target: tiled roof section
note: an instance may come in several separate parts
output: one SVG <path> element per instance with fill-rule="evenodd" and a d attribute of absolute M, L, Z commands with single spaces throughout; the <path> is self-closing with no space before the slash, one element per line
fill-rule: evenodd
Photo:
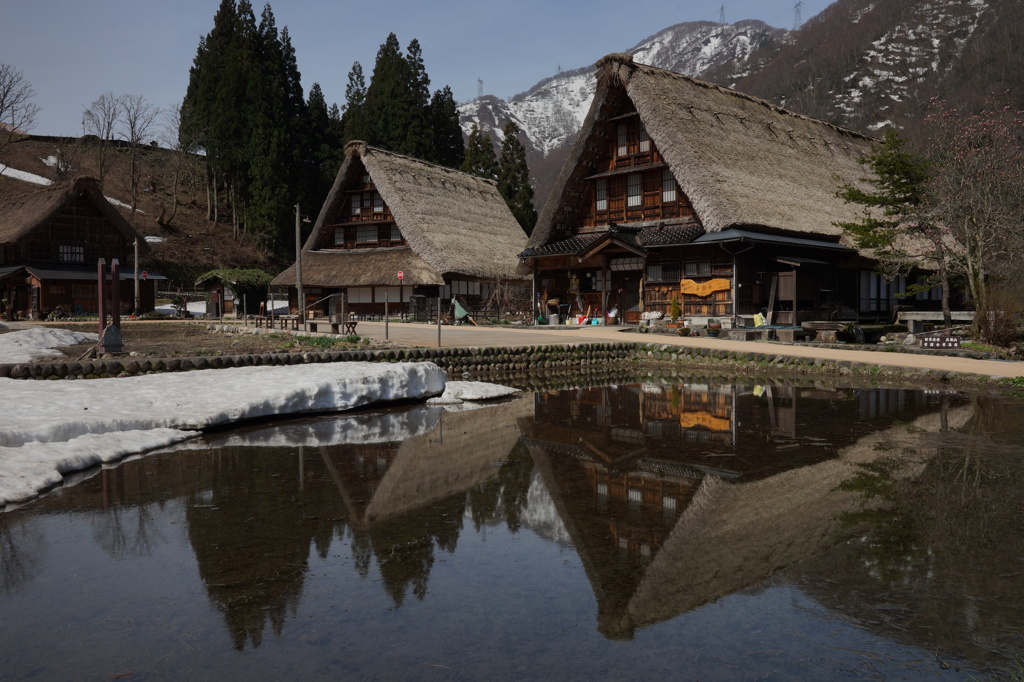
<path fill-rule="evenodd" d="M 519 254 L 520 258 L 547 256 L 568 255 L 575 254 L 588 246 L 594 241 L 603 237 L 604 233 L 594 234 L 578 235 L 564 240 L 553 242 L 536 247 L 527 249 Z"/>
<path fill-rule="evenodd" d="M 655 246 L 666 246 L 689 243 L 704 234 L 704 229 L 698 222 L 685 225 L 677 225 L 660 228 L 645 229 L 638 237 L 637 241 L 638 245 L 646 247 Z"/>
<path fill-rule="evenodd" d="M 612 226 L 609 231 L 614 232 L 618 238 L 641 247 L 680 245 L 690 243 L 705 233 L 700 223 L 695 220 L 686 224 L 678 224 L 666 226 L 646 227 L 639 229 L 623 225 Z M 566 239 L 527 249 L 518 255 L 522 258 L 578 254 L 596 241 L 607 236 L 608 232 L 579 235 Z"/>

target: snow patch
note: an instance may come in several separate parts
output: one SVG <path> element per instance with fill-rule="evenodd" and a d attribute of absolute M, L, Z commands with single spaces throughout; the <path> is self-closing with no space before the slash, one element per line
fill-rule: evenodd
<path fill-rule="evenodd" d="M 0 334 L 0 363 L 22 363 L 33 362 L 46 358 L 58 358 L 65 356 L 55 348 L 94 342 L 98 341 L 98 334 L 76 332 L 64 329 L 34 326 L 27 329 Z"/>
<path fill-rule="evenodd" d="M 41 185 L 51 185 L 52 181 L 44 177 L 34 174 L 14 169 L 4 165 L 0 170 L 0 175 L 23 181 Z"/>

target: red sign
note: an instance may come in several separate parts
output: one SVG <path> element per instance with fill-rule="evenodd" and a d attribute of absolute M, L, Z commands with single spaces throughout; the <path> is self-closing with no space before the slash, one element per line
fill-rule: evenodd
<path fill-rule="evenodd" d="M 148 272 L 146 271 L 142 271 L 141 274 L 141 278 L 144 280 L 148 279 Z"/>
<path fill-rule="evenodd" d="M 401 280 L 402 280 L 404 276 L 404 272 L 402 271 L 398 271 L 397 274 L 398 279 Z"/>

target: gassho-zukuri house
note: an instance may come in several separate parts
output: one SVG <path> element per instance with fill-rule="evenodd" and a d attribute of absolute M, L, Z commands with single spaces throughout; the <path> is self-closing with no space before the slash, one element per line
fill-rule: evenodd
<path fill-rule="evenodd" d="M 141 255 L 151 250 L 134 228 L 104 196 L 97 179 L 81 176 L 74 179 L 35 190 L 0 205 L 0 294 L 11 314 L 24 318 L 41 319 L 61 305 L 71 314 L 96 314 L 98 310 L 98 260 L 103 258 L 108 269 L 115 258 L 120 266 L 120 300 L 126 313 L 134 304 L 135 277 L 133 264 L 136 242 Z M 154 310 L 155 280 L 165 277 L 153 274 L 139 282 L 140 313 Z"/>
<path fill-rule="evenodd" d="M 810 320 L 888 320 L 897 301 L 923 309 L 938 309 L 938 288 L 904 300 L 894 297 L 908 285 L 906 277 L 889 282 L 874 270 L 874 262 L 852 248 L 835 221 L 857 221 L 859 207 L 846 204 L 834 194 L 841 183 L 858 183 L 867 171 L 856 161 L 875 145 L 874 139 L 785 110 L 758 99 L 665 70 L 635 63 L 629 54 L 611 54 L 598 62 L 596 95 L 572 151 L 555 184 L 522 257 L 531 267 L 542 313 L 572 318 L 617 309 L 620 322 L 637 323 L 645 312 L 669 316 L 673 297 L 679 300 L 682 316 L 700 323 L 710 318 L 741 324 L 766 308 L 774 324 L 793 325 Z"/>
<path fill-rule="evenodd" d="M 420 305 L 428 312 L 436 309 L 438 297 L 446 303 L 454 297 L 467 307 L 487 303 L 496 285 L 528 282 L 517 255 L 526 245 L 526 236 L 499 193 L 495 182 L 353 141 L 346 145 L 344 161 L 312 231 L 299 254 L 307 317 L 327 314 L 330 294 L 346 294 L 349 313 L 360 315 L 381 315 L 387 302 L 389 314 L 417 313 Z M 297 313 L 295 264 L 274 278 L 271 286 L 289 286 L 290 309 Z"/>

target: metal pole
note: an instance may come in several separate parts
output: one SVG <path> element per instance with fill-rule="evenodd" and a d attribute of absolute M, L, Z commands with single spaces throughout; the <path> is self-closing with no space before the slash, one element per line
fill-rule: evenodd
<path fill-rule="evenodd" d="M 133 243 L 134 249 L 134 308 L 133 312 L 134 316 L 140 316 L 140 279 L 139 262 L 138 241 L 136 237 Z"/>
<path fill-rule="evenodd" d="M 302 281 L 301 260 L 301 233 L 300 210 L 300 206 L 297 202 L 295 206 L 295 238 L 296 260 L 296 283 L 298 302 L 298 319 L 305 330 L 305 316 L 304 293 Z"/>
<path fill-rule="evenodd" d="M 385 340 L 389 340 L 389 334 L 388 319 L 389 313 L 388 309 L 389 297 L 389 291 L 390 287 L 385 287 L 385 302 L 384 311 L 385 333 Z"/>
<path fill-rule="evenodd" d="M 437 345 L 440 349 L 441 345 L 441 291 L 439 286 L 438 292 L 437 305 L 437 335 L 438 333 Z"/>

